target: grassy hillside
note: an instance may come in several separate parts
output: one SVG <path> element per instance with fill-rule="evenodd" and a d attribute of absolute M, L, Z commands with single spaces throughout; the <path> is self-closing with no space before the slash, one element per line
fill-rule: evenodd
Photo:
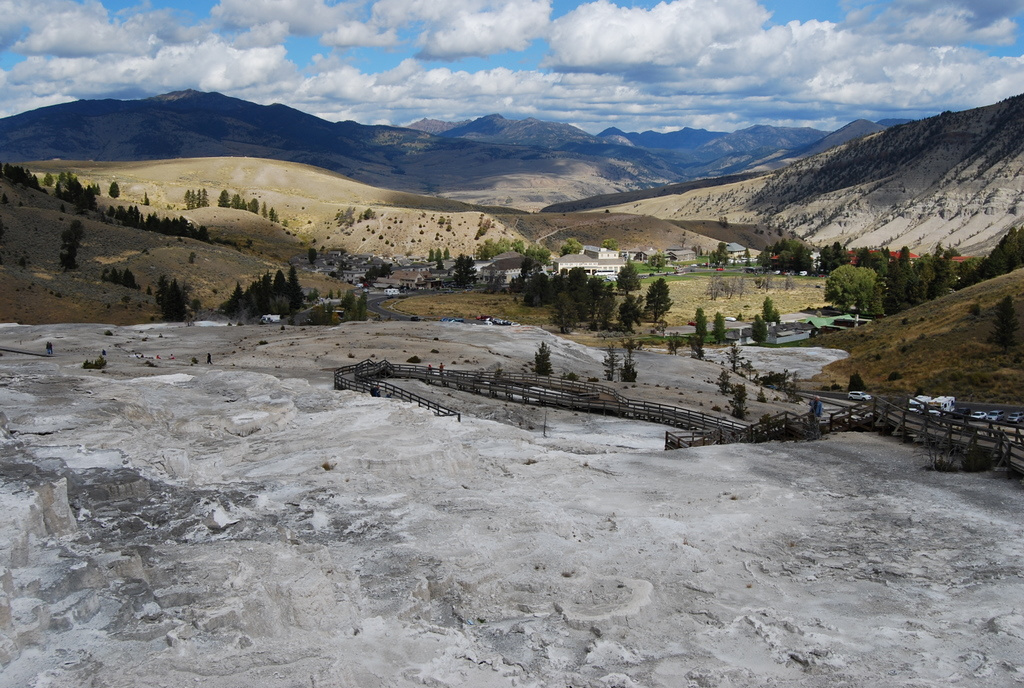
<path fill-rule="evenodd" d="M 819 379 L 823 383 L 837 382 L 845 388 L 851 373 L 859 372 L 872 392 L 880 394 L 913 394 L 920 390 L 929 395 L 954 395 L 960 401 L 978 400 L 1021 403 L 1024 386 L 1024 346 L 1018 345 L 1005 354 L 1000 348 L 987 342 L 993 328 L 995 303 L 1008 296 L 1014 299 L 1018 319 L 1024 323 L 1024 268 L 949 295 L 855 330 L 827 335 L 815 343 L 840 348 L 850 351 L 850 359 L 831 364 Z M 980 307 L 980 315 L 971 315 L 974 304 Z M 1024 343 L 1023 331 L 1018 333 L 1018 339 Z"/>
<path fill-rule="evenodd" d="M 430 249 L 447 247 L 453 255 L 472 253 L 483 239 L 522 238 L 510 225 L 519 214 L 501 208 L 503 220 L 498 220 L 490 208 L 468 205 L 458 201 L 380 189 L 319 168 L 301 164 L 253 158 L 202 158 L 128 163 L 45 161 L 26 165 L 38 175 L 70 171 L 84 181 L 97 183 L 105 194 L 111 182 L 117 181 L 122 195 L 115 201 L 102 197 L 100 203 L 139 204 L 147 196 L 153 209 L 183 216 L 234 237 L 252 235 L 255 241 L 261 241 L 260 235 L 271 233 L 271 243 L 262 245 L 263 251 L 273 251 L 279 235 L 292 237 L 305 246 L 387 256 L 428 255 Z M 217 198 L 223 190 L 274 209 L 282 222 L 276 225 L 246 211 L 217 208 Z M 186 191 L 207 189 L 212 207 L 187 211 L 184 199 Z M 484 236 L 477 237 L 482 219 L 490 219 L 492 227 Z M 358 216 L 370 208 L 374 217 L 359 221 Z M 357 217 L 351 224 L 343 219 L 347 213 Z"/>
<path fill-rule="evenodd" d="M 121 324 L 144 322 L 159 316 L 153 297 L 146 294 L 147 287 L 154 288 L 161 274 L 191 285 L 191 298 L 199 299 L 202 308 L 216 308 L 239 280 L 244 286 L 264 273 L 287 267 L 282 260 L 304 250 L 301 240 L 249 212 L 221 210 L 226 219 L 209 227 L 212 238 L 234 240 L 244 247 L 246 237 L 252 239 L 252 246 L 241 250 L 233 246 L 201 242 L 118 226 L 106 221 L 100 213 L 78 215 L 53 196 L 14 186 L 0 179 L 0 190 L 9 200 L 0 206 L 0 217 L 4 230 L 0 245 L 0 322 L 44 323 L 55 322 L 98 322 Z M 60 265 L 61 233 L 76 219 L 83 223 L 84 237 L 78 256 L 79 269 L 65 272 Z M 143 289 L 134 290 L 100 280 L 104 268 L 130 269 Z M 302 274 L 301 283 L 325 291 L 340 287 L 338 282 L 325 277 Z"/>

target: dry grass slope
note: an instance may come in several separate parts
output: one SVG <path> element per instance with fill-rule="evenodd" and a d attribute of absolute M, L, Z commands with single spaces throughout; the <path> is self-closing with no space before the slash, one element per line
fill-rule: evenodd
<path fill-rule="evenodd" d="M 996 303 L 1007 296 L 1014 298 L 1019 321 L 1024 322 L 1024 270 L 1019 270 L 946 296 L 856 330 L 828 335 L 818 341 L 820 345 L 847 349 L 851 358 L 830 365 L 821 376 L 821 382 L 835 382 L 845 387 L 851 373 L 859 372 L 871 390 L 880 394 L 915 394 L 919 390 L 928 395 L 952 395 L 965 402 L 976 400 L 1020 403 L 1024 380 L 1024 347 L 1018 345 L 1006 353 L 987 341 L 993 327 L 993 311 Z M 980 306 L 980 315 L 971 314 L 973 304 Z M 900 379 L 888 380 L 893 373 L 901 375 Z M 1019 339 L 1024 341 L 1024 333 L 1019 333 Z"/>

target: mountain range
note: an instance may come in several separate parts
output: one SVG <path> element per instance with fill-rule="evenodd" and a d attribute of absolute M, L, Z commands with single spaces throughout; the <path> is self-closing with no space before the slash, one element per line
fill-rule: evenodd
<path fill-rule="evenodd" d="M 536 209 L 551 203 L 729 173 L 777 167 L 830 136 L 832 145 L 842 141 L 842 133 L 760 126 L 729 134 L 686 129 L 672 134 L 626 134 L 612 129 L 595 136 L 571 125 L 530 119 L 509 120 L 497 114 L 457 124 L 426 120 L 405 128 L 344 122 L 330 122 L 280 104 L 260 105 L 218 94 L 188 90 L 139 100 L 86 100 L 41 108 L 0 120 L 0 160 L 14 162 L 53 159 L 107 161 L 131 161 L 214 156 L 248 156 L 303 163 L 321 167 L 378 187 L 450 197 L 472 203 Z"/>
<path fill-rule="evenodd" d="M 768 174 L 696 183 L 553 206 L 546 210 L 561 211 L 603 208 L 643 214 L 670 220 L 700 217 L 719 217 L 726 221 L 757 224 L 766 234 L 797 237 L 817 246 L 838 242 L 848 247 L 909 247 L 916 251 L 931 251 L 937 246 L 952 247 L 964 255 L 985 255 L 1009 228 L 1020 223 L 1024 207 L 1024 96 L 1017 96 L 989 106 L 958 112 L 948 112 L 855 138 Z"/>

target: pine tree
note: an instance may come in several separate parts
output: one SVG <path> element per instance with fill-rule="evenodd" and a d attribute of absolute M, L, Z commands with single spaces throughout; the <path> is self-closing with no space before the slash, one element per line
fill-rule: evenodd
<path fill-rule="evenodd" d="M 553 370 L 551 362 L 551 353 L 550 348 L 545 342 L 541 342 L 535 354 L 534 363 L 534 372 L 538 375 L 549 376 L 553 374 Z"/>
<path fill-rule="evenodd" d="M 765 323 L 778 323 L 781 319 L 781 315 L 775 306 L 771 298 L 769 297 L 765 297 L 762 307 L 762 318 Z"/>
<path fill-rule="evenodd" d="M 724 315 L 720 312 L 716 312 L 714 319 L 713 327 L 711 332 L 713 341 L 717 344 L 723 344 L 727 338 L 727 328 Z"/>
<path fill-rule="evenodd" d="M 606 355 L 603 360 L 603 364 L 605 373 L 605 379 L 608 381 L 614 381 L 617 372 L 619 367 L 619 361 L 617 351 L 615 347 L 609 344 L 606 348 Z"/>
<path fill-rule="evenodd" d="M 300 309 L 304 302 L 304 294 L 297 275 L 297 270 L 293 264 L 290 268 L 287 281 L 288 283 L 288 290 L 289 306 L 292 311 L 296 311 Z"/>
<path fill-rule="evenodd" d="M 1007 296 L 996 305 L 994 329 L 988 341 L 1001 347 L 1005 353 L 1018 343 L 1016 335 L 1019 325 L 1012 297 Z"/>
<path fill-rule="evenodd" d="M 762 344 L 766 342 L 768 337 L 768 326 L 761 315 L 756 315 L 752 324 L 752 339 L 758 344 Z"/>
<path fill-rule="evenodd" d="M 77 260 L 77 254 L 84 236 L 84 230 L 82 222 L 76 219 L 72 221 L 67 229 L 62 232 L 61 237 L 61 248 L 59 256 L 59 262 L 64 271 L 74 270 L 78 267 Z"/>
<path fill-rule="evenodd" d="M 652 321 L 657 322 L 671 309 L 673 302 L 669 295 L 669 289 L 667 281 L 663 278 L 659 278 L 648 286 L 646 298 L 647 307 L 652 317 Z"/>
<path fill-rule="evenodd" d="M 617 276 L 617 288 L 621 291 L 628 295 L 632 291 L 640 289 L 640 282 L 639 273 L 635 263 L 631 261 L 627 261 L 626 265 L 621 268 Z"/>

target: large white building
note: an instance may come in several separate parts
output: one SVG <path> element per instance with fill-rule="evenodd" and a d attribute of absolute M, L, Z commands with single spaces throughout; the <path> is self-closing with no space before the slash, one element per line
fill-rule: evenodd
<path fill-rule="evenodd" d="M 553 260 L 558 272 L 567 271 L 577 267 L 582 268 L 590 275 L 607 276 L 616 276 L 626 262 L 620 255 L 618 251 L 594 246 L 584 246 L 583 253 L 561 256 Z"/>

